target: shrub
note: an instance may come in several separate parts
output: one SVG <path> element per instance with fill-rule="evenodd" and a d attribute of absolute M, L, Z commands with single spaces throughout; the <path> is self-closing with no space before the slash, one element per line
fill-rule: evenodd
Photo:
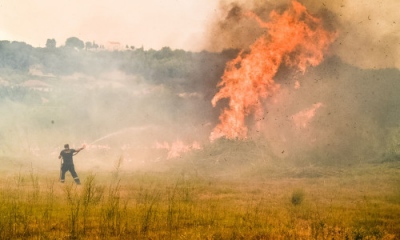
<path fill-rule="evenodd" d="M 300 189 L 293 191 L 291 198 L 291 203 L 296 206 L 301 204 L 303 202 L 304 198 L 304 191 Z"/>

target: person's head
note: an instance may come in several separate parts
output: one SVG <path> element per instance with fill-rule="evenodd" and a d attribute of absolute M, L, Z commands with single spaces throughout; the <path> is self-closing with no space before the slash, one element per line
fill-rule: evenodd
<path fill-rule="evenodd" d="M 64 147 L 65 149 L 69 149 L 69 144 L 65 144 Z"/>

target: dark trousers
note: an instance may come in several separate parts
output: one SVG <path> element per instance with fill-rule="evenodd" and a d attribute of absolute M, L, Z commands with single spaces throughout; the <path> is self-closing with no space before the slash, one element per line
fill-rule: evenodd
<path fill-rule="evenodd" d="M 73 178 L 76 183 L 76 184 L 80 184 L 80 180 L 76 172 L 73 164 L 62 164 L 61 166 L 60 177 L 60 181 L 63 183 L 65 180 L 65 174 L 68 170 L 70 172 Z"/>

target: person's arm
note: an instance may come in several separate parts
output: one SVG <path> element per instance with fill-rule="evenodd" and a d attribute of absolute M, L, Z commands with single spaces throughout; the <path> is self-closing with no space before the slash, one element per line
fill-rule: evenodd
<path fill-rule="evenodd" d="M 73 154 L 74 155 L 78 154 L 79 152 L 85 148 L 86 147 L 82 147 L 76 150 L 75 151 Z"/>

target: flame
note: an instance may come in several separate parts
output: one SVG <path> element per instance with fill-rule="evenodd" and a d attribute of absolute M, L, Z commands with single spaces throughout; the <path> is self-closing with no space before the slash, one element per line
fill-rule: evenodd
<path fill-rule="evenodd" d="M 158 149 L 164 149 L 168 150 L 167 159 L 175 158 L 181 156 L 182 154 L 196 149 L 196 150 L 201 149 L 201 147 L 199 143 L 197 142 L 196 141 L 191 144 L 188 145 L 183 143 L 181 140 L 178 140 L 170 144 L 166 142 L 161 143 L 157 142 L 155 148 Z"/>
<path fill-rule="evenodd" d="M 280 65 L 283 64 L 297 69 L 304 73 L 309 65 L 316 66 L 323 60 L 323 56 L 329 46 L 334 40 L 337 34 L 324 29 L 321 19 L 315 17 L 308 13 L 305 7 L 296 1 L 293 1 L 289 9 L 281 14 L 274 11 L 270 12 L 270 22 L 264 22 L 252 12 L 245 14 L 253 18 L 259 23 L 260 27 L 266 29 L 266 33 L 257 39 L 250 47 L 250 51 L 247 55 L 242 51 L 236 58 L 227 63 L 224 74 L 218 86 L 219 90 L 212 100 L 212 105 L 215 107 L 218 101 L 225 98 L 229 99 L 229 107 L 224 109 L 219 118 L 220 122 L 214 129 L 209 137 L 211 141 L 223 137 L 230 139 L 246 139 L 248 130 L 246 124 L 246 116 L 253 115 L 255 119 L 261 119 L 263 114 L 262 101 L 279 89 L 279 84 L 275 83 L 274 78 Z"/>
<path fill-rule="evenodd" d="M 313 104 L 312 107 L 309 108 L 301 111 L 295 114 L 291 117 L 294 124 L 297 128 L 306 128 L 311 121 L 314 117 L 316 112 L 323 104 L 319 102 L 320 103 Z"/>

